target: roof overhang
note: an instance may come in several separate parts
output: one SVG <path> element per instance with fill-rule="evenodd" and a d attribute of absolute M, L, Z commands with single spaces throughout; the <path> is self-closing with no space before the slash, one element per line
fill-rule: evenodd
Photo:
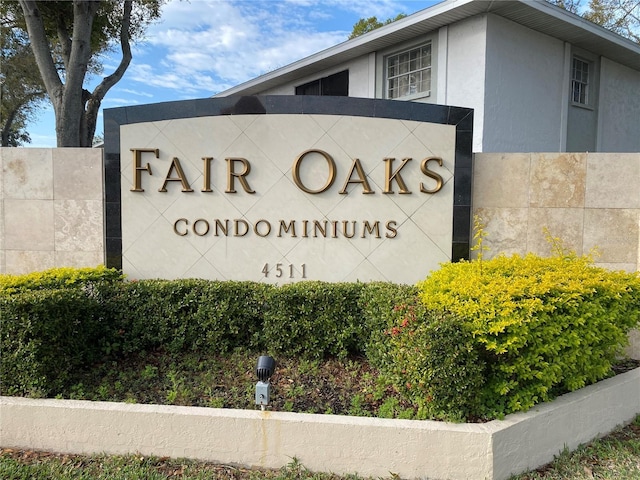
<path fill-rule="evenodd" d="M 601 55 L 628 67 L 640 71 L 640 45 L 567 11 L 555 6 L 544 0 L 448 0 L 351 40 L 346 41 L 217 94 L 216 96 L 245 95 L 254 95 L 280 85 L 313 75 L 340 64 L 416 37 L 479 14 L 490 13 L 497 15 L 596 54 Z"/>

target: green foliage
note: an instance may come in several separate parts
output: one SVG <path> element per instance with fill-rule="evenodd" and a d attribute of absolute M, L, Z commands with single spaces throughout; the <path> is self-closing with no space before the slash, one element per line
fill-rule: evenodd
<path fill-rule="evenodd" d="M 47 395 L 60 389 L 71 380 L 73 372 L 97 360 L 97 347 L 101 331 L 98 314 L 99 308 L 98 302 L 79 289 L 36 290 L 16 293 L 10 296 L 0 295 L 0 316 L 2 324 L 0 375 L 5 393 L 21 395 Z"/>
<path fill-rule="evenodd" d="M 366 335 L 363 341 L 367 358 L 376 365 L 380 365 L 385 361 L 383 357 L 387 354 L 387 331 L 398 324 L 400 318 L 396 306 L 409 304 L 418 305 L 419 303 L 417 298 L 418 290 L 415 285 L 401 285 L 384 282 L 373 282 L 365 285 L 359 299 Z"/>
<path fill-rule="evenodd" d="M 108 269 L 102 265 L 94 268 L 76 268 L 64 267 L 51 269 L 39 272 L 21 275 L 14 275 L 6 274 L 0 275 L 0 295 L 14 293 L 20 291 L 80 287 L 90 284 L 115 282 L 124 279 L 121 273 L 114 269 Z"/>
<path fill-rule="evenodd" d="M 109 291 L 103 291 L 104 295 L 109 297 L 107 312 L 112 330 L 111 342 L 108 346 L 108 354 L 126 354 L 162 348 L 175 353 L 187 350 L 199 350 L 203 352 L 220 353 L 229 351 L 237 346 L 256 347 L 262 325 L 267 292 L 274 287 L 251 282 L 227 282 L 188 279 L 184 280 L 149 280 L 126 282 L 110 286 Z"/>
<path fill-rule="evenodd" d="M 81 269 L 61 268 L 25 275 L 0 275 L 0 316 L 2 320 L 0 370 L 3 391 L 14 394 L 46 395 L 59 389 L 71 381 L 75 373 L 100 357 L 100 348 L 106 323 L 102 311 L 103 303 L 99 289 L 123 278 L 117 271 L 100 267 Z"/>
<path fill-rule="evenodd" d="M 419 285 L 421 299 L 428 310 L 451 312 L 460 318 L 461 328 L 472 336 L 475 349 L 486 369 L 486 381 L 478 393 L 482 404 L 480 410 L 469 412 L 473 415 L 493 417 L 527 409 L 539 402 L 549 400 L 558 394 L 577 389 L 608 376 L 613 362 L 627 341 L 628 331 L 640 323 L 640 276 L 636 274 L 613 272 L 593 266 L 588 258 L 570 255 L 542 258 L 534 255 L 503 257 L 481 262 L 462 262 L 445 265 Z"/>
<path fill-rule="evenodd" d="M 483 384 L 485 366 L 475 347 L 472 335 L 462 322 L 449 314 L 428 312 L 416 293 L 407 303 L 397 304 L 389 315 L 395 319 L 384 333 L 387 338 L 377 342 L 375 355 L 369 356 L 386 381 L 417 409 L 417 418 L 462 421 L 473 417 L 478 410 L 479 399 L 477 395 Z"/>
<path fill-rule="evenodd" d="M 358 300 L 364 284 L 353 283 L 300 282 L 282 286 L 269 292 L 268 307 L 264 313 L 264 324 L 263 331 L 265 347 L 274 352 L 311 358 L 320 358 L 331 355 L 343 358 L 350 353 L 359 352 L 364 331 L 358 304 Z"/>
<path fill-rule="evenodd" d="M 29 60 L 39 73 L 36 85 L 42 93 L 44 86 L 55 113 L 58 146 L 77 147 L 90 147 L 95 131 L 99 107 L 108 91 L 122 78 L 132 59 L 131 42 L 142 38 L 149 24 L 158 20 L 163 0 L 147 0 L 136 2 L 96 2 L 83 0 L 74 2 L 58 1 L 36 2 L 0 2 L 4 29 L 16 32 L 21 37 L 28 37 L 26 44 L 30 46 Z M 87 74 L 102 74 L 101 55 L 117 47 L 121 54 L 121 59 L 114 71 L 101 75 L 102 79 L 92 91 L 87 90 Z M 13 75 L 20 80 L 25 75 Z"/>
<path fill-rule="evenodd" d="M 348 39 L 352 39 L 364 34 L 401 19 L 408 15 L 401 13 L 395 17 L 386 19 L 384 22 L 378 20 L 376 16 L 371 16 L 373 17 L 359 19 L 354 25 L 351 33 Z"/>
<path fill-rule="evenodd" d="M 37 66 L 26 36 L 16 29 L 8 28 L 6 24 L 6 7 L 3 2 L 0 8 L 3 20 L 2 28 L 0 28 L 0 64 L 2 72 L 2 80 L 0 84 L 0 145 L 4 147 L 16 147 L 30 142 L 30 137 L 26 129 L 28 123 L 33 120 L 45 96 L 45 90 L 38 72 Z"/>
<path fill-rule="evenodd" d="M 255 353 L 272 352 L 280 358 L 302 359 L 302 373 L 306 379 L 316 378 L 321 358 L 364 355 L 383 378 L 379 385 L 369 377 L 369 386 L 345 405 L 353 412 L 368 410 L 374 404 L 382 416 L 429 418 L 457 421 L 500 417 L 609 376 L 612 363 L 627 341 L 627 332 L 640 323 L 640 275 L 594 268 L 589 259 L 569 254 L 557 246 L 555 258 L 513 256 L 445 265 L 417 286 L 381 282 L 363 283 L 301 282 L 278 287 L 254 282 L 224 282 L 193 279 L 126 281 L 118 271 L 106 269 L 57 269 L 21 276 L 0 275 L 0 315 L 2 319 L 0 371 L 2 394 L 39 396 L 61 394 L 79 398 L 87 394 L 87 372 L 95 365 L 108 366 L 120 358 L 141 358 L 143 362 L 134 375 L 143 382 L 167 378 L 163 400 L 180 404 L 189 403 L 195 391 L 188 374 L 203 369 L 202 359 L 168 374 L 152 361 L 156 351 L 168 356 L 207 355 L 218 358 L 239 349 Z M 140 395 L 117 376 L 100 387 L 99 399 L 122 394 L 134 402 Z M 305 394 L 294 390 L 293 386 L 281 395 L 292 406 Z M 214 403 L 226 402 L 223 392 L 211 388 L 208 398 Z"/>

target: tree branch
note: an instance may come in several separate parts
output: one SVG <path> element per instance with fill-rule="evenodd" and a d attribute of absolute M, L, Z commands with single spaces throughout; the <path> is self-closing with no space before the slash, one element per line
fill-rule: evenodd
<path fill-rule="evenodd" d="M 56 29 L 58 40 L 62 49 L 60 53 L 63 61 L 65 72 L 69 67 L 69 63 L 72 43 L 68 28 L 63 15 L 59 13 L 56 19 Z"/>
<path fill-rule="evenodd" d="M 120 41 L 122 54 L 122 58 L 120 63 L 116 70 L 110 75 L 104 78 L 102 82 L 95 88 L 92 94 L 93 99 L 101 102 L 106 94 L 122 77 L 126 71 L 132 59 L 130 44 L 130 38 L 129 34 L 132 6 L 132 1 L 128 0 L 124 2 L 123 15 L 120 32 Z"/>
<path fill-rule="evenodd" d="M 38 68 L 41 74 L 44 85 L 55 109 L 58 107 L 61 101 L 63 86 L 51 54 L 41 15 L 35 1 L 31 0 L 19 0 L 24 16 L 32 48 Z"/>

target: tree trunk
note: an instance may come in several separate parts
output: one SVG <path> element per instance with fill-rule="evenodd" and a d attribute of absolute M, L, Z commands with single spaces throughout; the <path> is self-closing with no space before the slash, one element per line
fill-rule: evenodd
<path fill-rule="evenodd" d="M 40 11 L 34 0 L 18 0 L 23 11 L 33 51 L 48 94 L 54 109 L 56 120 L 57 147 L 92 147 L 100 105 L 108 90 L 121 79 L 129 65 L 132 57 L 130 47 L 129 34 L 132 0 L 124 0 L 120 36 L 122 59 L 114 73 L 104 78 L 92 93 L 83 88 L 86 74 L 92 54 L 91 47 L 91 37 L 94 18 L 100 6 L 100 1 L 86 0 L 74 0 L 74 16 L 72 28 L 62 22 L 58 26 L 58 36 L 62 46 L 62 54 L 65 66 L 65 84 L 61 80 L 55 67 L 48 40 L 46 36 Z M 73 33 L 69 43 L 68 31 Z"/>

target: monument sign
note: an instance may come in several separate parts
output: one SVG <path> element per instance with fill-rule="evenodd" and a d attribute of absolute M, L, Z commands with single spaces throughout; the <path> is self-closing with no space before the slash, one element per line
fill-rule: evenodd
<path fill-rule="evenodd" d="M 121 267 L 129 278 L 202 278 L 224 280 L 247 280 L 278 283 L 306 280 L 343 281 L 382 280 L 409 284 L 421 279 L 443 262 L 468 257 L 471 202 L 471 149 L 472 111 L 468 109 L 406 102 L 335 97 L 269 96 L 207 99 L 105 110 L 105 169 L 107 217 L 107 257 L 109 266 Z"/>

